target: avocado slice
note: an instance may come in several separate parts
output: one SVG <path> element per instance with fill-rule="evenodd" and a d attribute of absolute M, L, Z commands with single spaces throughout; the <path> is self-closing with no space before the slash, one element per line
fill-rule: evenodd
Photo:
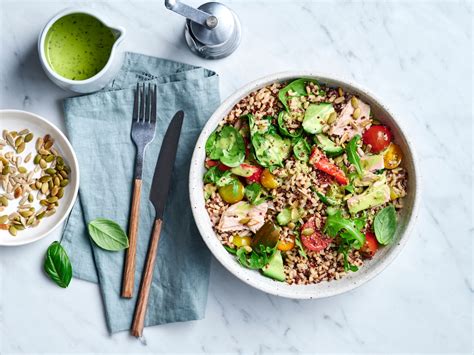
<path fill-rule="evenodd" d="M 277 250 L 273 255 L 269 261 L 270 262 L 261 269 L 263 274 L 268 277 L 278 281 L 285 281 L 286 277 L 285 276 L 283 264 L 283 259 L 280 250 Z"/>
<path fill-rule="evenodd" d="M 322 130 L 323 123 L 325 123 L 329 117 L 329 115 L 335 111 L 331 103 L 310 104 L 306 110 L 302 125 L 305 131 L 311 134 L 316 134 L 321 132 Z"/>
<path fill-rule="evenodd" d="M 373 183 L 373 185 L 368 187 L 362 194 L 353 196 L 347 200 L 348 209 L 351 214 L 354 214 L 360 211 L 380 205 L 390 200 L 390 189 L 386 182 L 385 175 L 381 179 Z"/>
<path fill-rule="evenodd" d="M 318 134 L 315 139 L 317 144 L 325 153 L 328 157 L 334 157 L 339 155 L 343 153 L 344 152 L 344 148 L 340 146 L 337 146 L 333 141 L 329 139 L 329 137 L 323 134 Z"/>
<path fill-rule="evenodd" d="M 384 169 L 384 158 L 383 154 L 378 154 L 380 155 L 366 155 L 362 157 L 361 156 L 361 160 L 362 168 L 366 171 L 375 171 L 379 170 Z"/>

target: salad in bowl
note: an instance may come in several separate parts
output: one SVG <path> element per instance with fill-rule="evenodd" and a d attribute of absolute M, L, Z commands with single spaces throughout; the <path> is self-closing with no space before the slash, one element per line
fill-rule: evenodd
<path fill-rule="evenodd" d="M 395 130 L 374 112 L 368 100 L 343 85 L 330 85 L 310 76 L 269 82 L 254 89 L 234 103 L 204 140 L 204 153 L 201 192 L 214 236 L 240 268 L 257 271 L 260 275 L 291 287 L 337 281 L 357 273 L 392 246 L 400 243 L 400 220 L 406 228 L 405 200 L 410 191 L 410 175 L 404 165 L 405 138 L 397 135 L 400 131 L 397 125 Z M 409 205 L 410 211 L 414 202 L 410 198 Z"/>

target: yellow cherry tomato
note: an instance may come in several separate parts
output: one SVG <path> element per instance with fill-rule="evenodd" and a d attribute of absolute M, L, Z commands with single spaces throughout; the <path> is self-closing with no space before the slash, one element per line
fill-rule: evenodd
<path fill-rule="evenodd" d="M 390 188 L 390 199 L 393 200 L 394 200 L 401 196 L 397 196 L 399 195 L 393 190 L 395 189 Z"/>
<path fill-rule="evenodd" d="M 265 188 L 270 189 L 274 189 L 278 188 L 279 184 L 278 180 L 276 178 L 268 169 L 264 169 L 264 170 L 261 177 L 261 183 Z"/>
<path fill-rule="evenodd" d="M 232 242 L 235 246 L 239 247 L 246 246 L 250 245 L 251 241 L 252 238 L 250 236 L 246 236 L 242 237 L 237 235 L 238 236 L 234 236 Z"/>
<path fill-rule="evenodd" d="M 384 154 L 384 167 L 388 169 L 393 169 L 399 166 L 403 157 L 403 154 L 400 147 L 396 144 L 394 143 L 390 143 L 389 147 L 387 149 Z"/>
<path fill-rule="evenodd" d="M 244 187 L 240 181 L 238 181 L 234 183 L 237 185 L 232 184 L 221 187 L 220 186 L 218 190 L 219 194 L 224 201 L 228 203 L 234 203 L 238 202 L 242 200 L 244 196 Z"/>
<path fill-rule="evenodd" d="M 278 250 L 283 251 L 287 251 L 291 250 L 294 246 L 295 244 L 294 240 L 280 240 L 277 246 Z"/>

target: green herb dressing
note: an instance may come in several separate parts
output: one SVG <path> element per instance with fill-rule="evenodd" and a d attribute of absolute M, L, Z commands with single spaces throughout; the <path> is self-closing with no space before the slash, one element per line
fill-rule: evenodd
<path fill-rule="evenodd" d="M 92 77 L 104 68 L 109 58 L 114 43 L 116 39 L 111 29 L 94 17 L 86 14 L 78 13 L 63 16 L 52 25 L 47 34 L 45 42 L 45 51 L 47 60 L 52 69 L 58 74 L 68 79 L 75 80 L 84 80 Z"/>

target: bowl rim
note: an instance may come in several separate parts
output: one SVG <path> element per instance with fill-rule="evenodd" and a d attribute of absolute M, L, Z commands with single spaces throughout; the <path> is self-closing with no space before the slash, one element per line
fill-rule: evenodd
<path fill-rule="evenodd" d="M 77 199 L 80 181 L 80 173 L 79 166 L 76 154 L 70 142 L 63 132 L 55 125 L 41 116 L 28 111 L 15 109 L 0 109 L 0 114 L 4 115 L 9 113 L 18 114 L 29 116 L 34 118 L 34 119 L 43 123 L 51 129 L 54 134 L 60 137 L 63 141 L 65 146 L 70 150 L 72 158 L 70 164 L 76 172 L 77 176 L 76 182 L 74 186 L 71 202 L 59 220 L 55 223 L 51 229 L 27 240 L 18 240 L 14 243 L 4 244 L 0 244 L 0 247 L 14 247 L 29 244 L 35 242 L 44 238 L 55 230 L 64 222 L 71 212 L 72 209 L 75 204 Z"/>
<path fill-rule="evenodd" d="M 383 271 L 399 254 L 406 244 L 417 219 L 420 201 L 420 175 L 418 167 L 418 162 L 413 143 L 408 135 L 403 123 L 393 111 L 387 107 L 379 97 L 365 87 L 355 83 L 346 78 L 325 73 L 304 70 L 302 71 L 287 71 L 275 73 L 261 77 L 246 84 L 227 97 L 214 112 L 204 126 L 196 143 L 191 160 L 189 178 L 189 187 L 191 207 L 195 222 L 203 240 L 216 259 L 231 273 L 245 283 L 266 293 L 286 298 L 301 299 L 313 299 L 329 297 L 344 293 L 356 288 L 371 280 Z M 401 235 L 398 243 L 393 245 L 391 252 L 385 255 L 383 259 L 356 282 L 349 282 L 337 288 L 329 287 L 323 290 L 319 290 L 313 294 L 301 290 L 311 285 L 289 285 L 293 290 L 279 288 L 277 282 L 271 286 L 261 283 L 258 279 L 248 278 L 237 269 L 242 267 L 235 262 L 231 263 L 218 257 L 217 249 L 211 242 L 210 236 L 206 234 L 205 226 L 211 223 L 207 220 L 203 220 L 198 214 L 200 210 L 204 209 L 197 194 L 203 192 L 195 189 L 196 179 L 202 179 L 200 172 L 200 167 L 202 163 L 197 161 L 199 155 L 204 149 L 207 132 L 215 127 L 232 108 L 234 104 L 250 93 L 274 82 L 296 79 L 301 77 L 314 78 L 323 83 L 330 81 L 336 81 L 362 93 L 378 104 L 391 118 L 403 136 L 413 164 L 413 172 L 409 173 L 414 187 L 413 196 L 413 204 L 411 212 L 408 216 L 405 229 Z M 214 231 L 211 236 L 217 240 Z M 326 283 L 331 286 L 331 281 Z"/>

